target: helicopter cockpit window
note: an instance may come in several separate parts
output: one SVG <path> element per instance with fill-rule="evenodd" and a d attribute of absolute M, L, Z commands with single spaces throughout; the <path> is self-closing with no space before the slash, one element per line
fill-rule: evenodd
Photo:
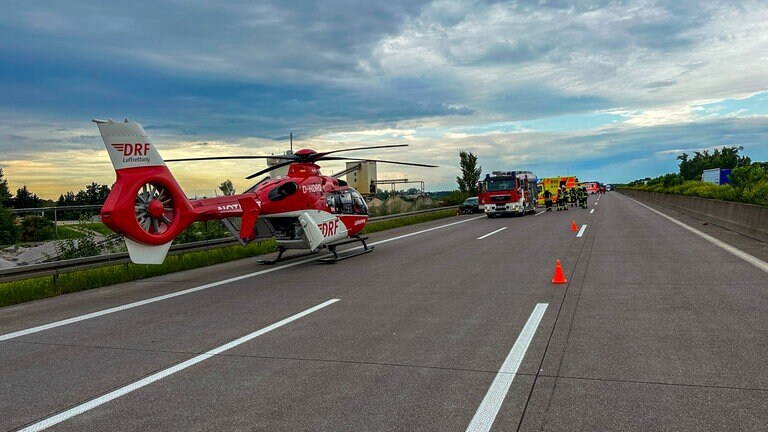
<path fill-rule="evenodd" d="M 326 198 L 327 204 L 331 213 L 337 214 L 341 214 L 343 207 L 340 193 L 327 193 Z"/>
<path fill-rule="evenodd" d="M 364 214 L 362 215 L 368 214 L 368 209 L 364 199 L 360 194 L 360 193 L 355 190 L 350 191 L 352 197 L 353 205 L 353 210 L 354 214 Z"/>
<path fill-rule="evenodd" d="M 368 214 L 367 207 L 363 198 L 356 190 L 352 189 L 345 190 L 326 194 L 326 201 L 331 213 L 338 214 L 359 214 L 363 215 Z"/>
<path fill-rule="evenodd" d="M 353 209 L 352 198 L 351 194 L 346 191 L 340 192 L 340 194 L 342 205 L 342 213 L 347 214 L 352 214 L 354 213 Z"/>

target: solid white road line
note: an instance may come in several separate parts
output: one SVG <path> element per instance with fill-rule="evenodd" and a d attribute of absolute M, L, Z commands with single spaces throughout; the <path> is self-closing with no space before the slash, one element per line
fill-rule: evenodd
<path fill-rule="evenodd" d="M 584 226 L 583 224 L 577 234 L 577 238 L 578 238 L 582 237 L 584 233 L 587 226 L 586 223 Z"/>
<path fill-rule="evenodd" d="M 768 273 L 768 263 L 753 256 L 715 238 L 671 217 L 648 206 L 636 200 L 628 198 L 640 205 L 680 226 L 732 254 L 741 259 Z"/>
<path fill-rule="evenodd" d="M 549 304 L 541 303 L 536 306 L 494 380 L 466 430 L 470 432 L 485 432 L 489 431 L 495 419 L 520 365 L 538 326 Z"/>
<path fill-rule="evenodd" d="M 590 212 L 590 214 L 594 213 L 595 209 L 592 209 Z"/>
<path fill-rule="evenodd" d="M 503 227 L 499 229 L 487 234 L 477 238 L 477 240 L 481 240 L 486 238 L 490 236 L 506 229 L 507 229 L 507 227 Z"/>
<path fill-rule="evenodd" d="M 74 317 L 27 329 L 6 334 L 0 335 L 0 341 L 6 340 L 42 331 L 66 325 L 133 308 L 204 290 L 225 284 L 261 275 L 287 268 L 315 260 L 316 258 L 312 258 L 260 271 L 207 284 L 176 292 L 131 303 L 87 314 Z"/>
<path fill-rule="evenodd" d="M 270 268 L 263 270 L 192 288 L 119 306 L 42 325 L 10 333 L 0 335 L 0 341 L 7 340 L 90 319 L 164 300 L 196 292 L 226 284 L 288 268 L 317 260 L 320 256 L 318 256 Z M 486 216 L 479 216 L 444 225 L 368 244 L 373 246 L 428 232 L 433 230 L 440 229 L 482 218 Z"/>
<path fill-rule="evenodd" d="M 256 331 L 183 362 L 116 390 L 41 421 L 21 430 L 23 432 L 40 431 L 97 407 L 101 405 L 187 368 L 269 332 L 319 310 L 340 300 L 332 299 Z"/>

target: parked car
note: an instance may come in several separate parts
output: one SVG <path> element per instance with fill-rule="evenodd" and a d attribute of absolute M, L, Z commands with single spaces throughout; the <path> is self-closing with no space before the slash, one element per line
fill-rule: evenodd
<path fill-rule="evenodd" d="M 459 209 L 460 213 L 465 214 L 477 213 L 480 212 L 478 201 L 478 197 L 469 197 L 460 205 Z"/>

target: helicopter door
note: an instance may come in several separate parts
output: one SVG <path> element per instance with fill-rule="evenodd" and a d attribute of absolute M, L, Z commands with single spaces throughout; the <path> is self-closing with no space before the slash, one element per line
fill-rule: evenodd
<path fill-rule="evenodd" d="M 316 211 L 308 211 L 301 213 L 298 217 L 299 222 L 303 231 L 303 235 L 306 239 L 309 245 L 310 250 L 314 251 L 318 249 L 322 246 L 332 242 L 346 238 L 348 232 L 346 227 L 342 221 L 337 217 L 324 212 L 315 210 Z"/>

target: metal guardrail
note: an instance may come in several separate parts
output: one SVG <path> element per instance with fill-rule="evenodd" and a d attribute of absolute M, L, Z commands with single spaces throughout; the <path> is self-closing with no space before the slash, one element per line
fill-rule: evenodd
<path fill-rule="evenodd" d="M 55 261 L 46 263 L 21 266 L 0 270 L 0 283 L 39 277 L 52 276 L 56 280 L 59 274 L 117 264 L 126 264 L 130 262 L 127 252 L 123 252 L 83 258 Z M 209 250 L 240 244 L 233 237 L 180 244 L 171 246 L 168 255 L 180 255 L 185 253 Z M 458 208 L 458 206 L 443 207 L 369 218 L 369 222 L 393 219 Z"/>
<path fill-rule="evenodd" d="M 369 218 L 369 222 L 373 222 L 391 219 L 395 219 L 405 217 L 434 212 L 453 209 L 457 209 L 460 207 L 457 205 L 453 206 L 449 206 L 437 208 L 421 210 L 411 212 L 386 215 Z"/>
<path fill-rule="evenodd" d="M 26 279 L 36 277 L 53 276 L 55 281 L 59 274 L 117 264 L 126 264 L 130 262 L 127 252 L 123 252 L 82 258 L 56 261 L 45 263 L 21 266 L 0 270 L 0 283 Z M 220 248 L 239 244 L 235 238 L 223 238 L 180 244 L 171 246 L 168 255 L 180 255 L 186 253 Z"/>

